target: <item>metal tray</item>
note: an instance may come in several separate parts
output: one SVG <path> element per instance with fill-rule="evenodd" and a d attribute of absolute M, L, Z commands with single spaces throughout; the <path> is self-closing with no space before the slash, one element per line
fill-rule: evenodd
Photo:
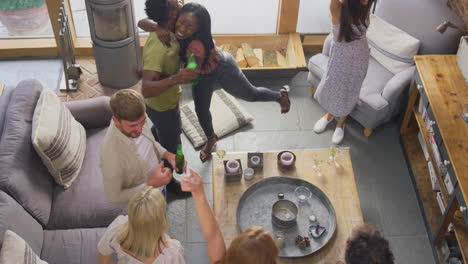
<path fill-rule="evenodd" d="M 323 192 L 316 186 L 306 181 L 295 178 L 278 176 L 264 179 L 250 186 L 243 194 L 238 202 L 237 213 L 237 224 L 241 232 L 252 226 L 262 226 L 264 229 L 272 234 L 276 231 L 283 231 L 286 235 L 284 245 L 280 251 L 279 257 L 290 258 L 296 258 L 306 256 L 316 252 L 326 245 L 333 235 L 336 229 L 336 218 L 335 211 L 332 204 Z M 281 229 L 272 225 L 272 204 L 278 200 L 277 194 L 280 192 L 284 194 L 284 198 L 294 202 L 298 207 L 297 226 L 287 229 Z M 308 233 L 309 227 L 312 223 L 307 219 L 311 212 L 317 217 L 317 220 L 320 225 L 326 227 L 326 231 L 320 238 L 316 239 L 310 237 Z M 295 188 L 299 186 L 304 186 L 310 189 L 312 193 L 312 197 L 306 202 L 299 203 L 298 199 L 294 193 Z M 310 240 L 310 247 L 303 249 L 299 249 L 295 244 L 296 235 L 309 236 Z"/>

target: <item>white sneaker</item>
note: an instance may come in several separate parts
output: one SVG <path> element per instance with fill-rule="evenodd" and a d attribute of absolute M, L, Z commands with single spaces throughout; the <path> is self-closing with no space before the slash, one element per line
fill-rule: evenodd
<path fill-rule="evenodd" d="M 344 137 L 344 125 L 343 128 L 336 127 L 336 128 L 332 137 L 332 143 L 336 145 L 340 144 L 342 141 Z"/>
<path fill-rule="evenodd" d="M 329 120 L 327 120 L 326 116 L 324 116 L 318 120 L 315 124 L 313 128 L 314 132 L 316 133 L 320 133 L 324 131 L 326 129 L 327 125 L 333 121 L 333 118 L 332 118 Z"/>

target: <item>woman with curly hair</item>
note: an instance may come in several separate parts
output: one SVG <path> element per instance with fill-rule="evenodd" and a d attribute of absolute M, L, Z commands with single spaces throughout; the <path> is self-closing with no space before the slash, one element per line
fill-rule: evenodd
<path fill-rule="evenodd" d="M 275 101 L 279 103 L 281 109 L 281 113 L 287 113 L 290 109 L 290 103 L 287 86 L 285 86 L 278 92 L 262 87 L 256 87 L 252 85 L 243 73 L 230 53 L 216 49 L 211 32 L 211 21 L 210 14 L 203 5 L 192 2 L 184 5 L 179 11 L 176 22 L 175 31 L 175 35 L 180 44 L 180 58 L 183 63 L 187 63 L 188 58 L 192 53 L 198 66 L 198 83 L 193 87 L 192 92 L 195 106 L 195 110 L 200 124 L 207 138 L 207 142 L 202 148 L 200 152 L 200 158 L 203 163 L 210 157 L 212 149 L 219 138 L 214 133 L 210 109 L 211 101 L 215 83 L 219 83 L 223 89 L 234 96 L 247 101 Z"/>

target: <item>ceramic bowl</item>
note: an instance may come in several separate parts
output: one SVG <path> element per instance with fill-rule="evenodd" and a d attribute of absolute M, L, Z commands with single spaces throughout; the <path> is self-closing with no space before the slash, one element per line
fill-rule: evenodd
<path fill-rule="evenodd" d="M 294 226 L 298 223 L 296 221 L 298 212 L 298 208 L 296 204 L 289 200 L 283 199 L 275 202 L 272 207 L 272 221 L 274 225 L 280 228 L 289 228 Z"/>

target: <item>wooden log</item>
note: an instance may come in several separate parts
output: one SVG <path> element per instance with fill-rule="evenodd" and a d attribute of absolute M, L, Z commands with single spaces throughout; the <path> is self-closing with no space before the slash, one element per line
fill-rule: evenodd
<path fill-rule="evenodd" d="M 278 51 L 276 51 L 277 61 L 279 66 L 282 67 L 287 67 L 287 64 L 285 56 L 284 56 Z"/>
<path fill-rule="evenodd" d="M 249 66 L 251 67 L 256 66 L 259 62 L 259 60 L 255 55 L 251 46 L 247 43 L 242 43 L 241 46 L 243 50 L 245 59 L 246 59 Z"/>
<path fill-rule="evenodd" d="M 226 51 L 229 52 L 235 59 L 236 55 L 238 48 L 236 46 L 229 44 L 224 44 L 223 51 Z"/>
<path fill-rule="evenodd" d="M 276 67 L 280 66 L 278 64 L 276 52 L 271 50 L 265 50 L 263 53 L 263 66 L 266 67 Z"/>
<path fill-rule="evenodd" d="M 256 56 L 259 60 L 259 63 L 255 66 L 259 67 L 263 67 L 263 50 L 260 48 L 256 48 L 254 49 L 253 50 L 253 51 Z"/>
<path fill-rule="evenodd" d="M 236 54 L 235 58 L 237 63 L 239 67 L 244 68 L 248 66 L 246 59 L 245 60 L 244 54 L 242 48 L 239 48 L 236 53 Z"/>

